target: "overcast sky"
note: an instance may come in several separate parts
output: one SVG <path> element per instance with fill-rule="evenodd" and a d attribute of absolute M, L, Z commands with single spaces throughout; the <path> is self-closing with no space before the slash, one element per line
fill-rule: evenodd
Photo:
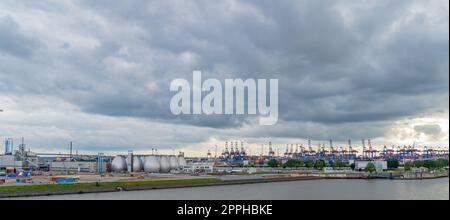
<path fill-rule="evenodd" d="M 0 110 L 0 137 L 26 138 L 27 143 L 34 151 L 65 152 L 69 141 L 73 140 L 77 149 L 84 152 L 123 152 L 129 149 L 145 152 L 154 147 L 170 152 L 181 149 L 192 154 L 203 155 L 216 144 L 221 148 L 226 140 L 243 140 L 256 152 L 261 144 L 271 140 L 281 148 L 288 143 L 306 144 L 308 137 L 318 144 L 332 138 L 338 143 L 351 139 L 359 145 L 361 138 L 371 138 L 377 146 L 397 144 L 412 144 L 448 147 L 449 134 L 449 2 L 445 0 L 378 0 L 374 1 L 260 0 L 248 1 L 226 0 L 217 1 L 199 0 L 186 1 L 178 0 L 152 1 L 144 0 L 124 1 L 94 0 L 1 0 L 0 5 Z M 170 81 L 177 78 L 191 79 L 193 70 L 202 70 L 205 78 L 279 78 L 279 123 L 269 127 L 261 126 L 251 117 L 221 116 L 172 116 L 169 104 L 173 94 L 169 90 Z"/>

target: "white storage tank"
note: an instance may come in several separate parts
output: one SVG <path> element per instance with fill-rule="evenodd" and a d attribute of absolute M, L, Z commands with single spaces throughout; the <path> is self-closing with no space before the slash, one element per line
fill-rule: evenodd
<path fill-rule="evenodd" d="M 144 169 L 146 173 L 159 173 L 161 168 L 160 163 L 157 157 L 153 156 L 148 156 L 150 157 L 146 157 L 144 165 Z"/>
<path fill-rule="evenodd" d="M 171 169 L 170 165 L 170 161 L 169 160 L 166 156 L 162 156 L 161 158 L 160 156 L 160 172 L 163 173 L 169 173 Z"/>
<path fill-rule="evenodd" d="M 179 168 L 178 160 L 177 157 L 173 156 L 170 156 L 169 159 L 170 169 L 173 170 L 178 170 Z"/>
<path fill-rule="evenodd" d="M 136 156 L 134 156 L 133 159 L 133 172 L 142 172 L 143 170 L 143 162 L 140 157 Z"/>
<path fill-rule="evenodd" d="M 144 167 L 147 156 L 141 156 L 140 159 L 142 163 L 142 169 L 144 169 Z"/>
<path fill-rule="evenodd" d="M 133 162 L 132 166 L 133 164 L 132 171 L 135 172 L 141 172 L 143 169 L 143 163 L 140 158 L 141 157 L 135 156 L 133 156 Z M 129 155 L 126 159 L 127 168 L 128 170 L 128 165 L 131 165 L 131 160 Z"/>
<path fill-rule="evenodd" d="M 121 172 L 126 171 L 127 167 L 126 161 L 124 157 L 121 156 L 117 156 L 113 159 L 112 164 L 112 170 L 115 172 Z"/>

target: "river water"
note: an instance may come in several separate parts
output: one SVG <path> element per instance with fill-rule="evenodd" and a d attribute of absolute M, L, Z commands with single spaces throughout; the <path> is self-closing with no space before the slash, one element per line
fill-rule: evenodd
<path fill-rule="evenodd" d="M 203 187 L 191 188 L 169 189 L 141 191 L 87 194 L 68 195 L 43 197 L 35 197 L 30 199 L 64 199 L 76 200 L 80 199 L 87 200 L 108 200 L 112 199 L 125 200 L 320 200 L 324 199 L 329 200 L 349 200 L 353 199 L 358 200 L 426 200 L 449 200 L 449 178 L 426 180 L 319 180 L 268 183 L 256 184 Z"/>

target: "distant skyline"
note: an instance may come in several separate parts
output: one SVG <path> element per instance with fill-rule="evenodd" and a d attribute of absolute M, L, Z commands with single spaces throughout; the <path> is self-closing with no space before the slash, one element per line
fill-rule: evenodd
<path fill-rule="evenodd" d="M 128 150 L 151 152 L 151 147 L 158 146 L 161 152 L 183 151 L 193 155 L 204 155 L 218 143 L 220 151 L 226 141 L 245 141 L 253 151 L 258 151 L 262 143 L 272 142 L 284 150 L 285 144 L 306 144 L 306 139 L 312 139 L 315 144 L 333 139 L 338 144 L 345 144 L 349 138 L 359 147 L 361 139 L 372 139 L 374 145 L 408 145 L 449 146 L 449 2 L 442 0 L 313 1 L 299 0 L 274 1 L 266 0 L 181 1 L 177 0 L 157 1 L 140 0 L 113 2 L 105 0 L 90 1 L 86 0 L 1 0 L 0 5 L 0 110 L 0 147 L 3 152 L 4 138 L 24 138 L 33 151 L 64 152 L 71 140 L 81 152 L 123 153 Z M 170 81 L 179 78 L 192 79 L 192 71 L 201 70 L 205 78 L 225 79 L 230 78 L 279 79 L 279 120 L 275 126 L 260 126 L 256 116 L 212 115 L 173 115 L 170 110 L 170 100 L 174 93 L 169 91 Z"/>

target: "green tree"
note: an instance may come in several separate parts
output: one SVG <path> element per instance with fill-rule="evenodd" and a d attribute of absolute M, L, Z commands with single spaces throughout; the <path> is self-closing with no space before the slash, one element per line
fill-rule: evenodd
<path fill-rule="evenodd" d="M 449 161 L 446 159 L 439 159 L 435 160 L 418 160 L 413 162 L 413 166 L 417 168 L 425 167 L 431 170 L 438 169 L 442 169 L 448 167 Z"/>
<path fill-rule="evenodd" d="M 366 172 L 368 172 L 372 173 L 376 171 L 376 168 L 374 164 L 372 163 L 368 163 L 365 169 Z"/>
<path fill-rule="evenodd" d="M 324 169 L 322 168 L 326 167 L 326 162 L 323 160 L 317 160 L 316 162 L 315 160 L 314 168 L 318 169 L 319 170 Z"/>
<path fill-rule="evenodd" d="M 313 168 L 315 164 L 316 163 L 312 160 L 308 160 L 305 162 L 305 166 L 308 168 Z"/>
<path fill-rule="evenodd" d="M 435 160 L 426 160 L 425 159 L 424 164 L 423 166 L 429 169 L 435 169 L 437 168 L 437 164 Z"/>
<path fill-rule="evenodd" d="M 289 168 L 300 167 L 301 165 L 300 166 L 300 161 L 298 160 L 290 159 L 292 160 L 288 160 L 283 166 L 284 168 L 288 167 Z"/>
<path fill-rule="evenodd" d="M 447 159 L 438 159 L 437 162 L 437 168 L 440 169 L 445 168 L 449 166 L 449 160 Z"/>
<path fill-rule="evenodd" d="M 337 160 L 333 162 L 333 168 L 336 169 L 340 168 L 348 166 L 347 165 L 347 164 L 340 160 Z"/>
<path fill-rule="evenodd" d="M 425 167 L 424 166 L 424 161 L 422 160 L 417 160 L 413 162 L 413 166 L 417 168 Z"/>
<path fill-rule="evenodd" d="M 399 167 L 400 163 L 397 159 L 393 158 L 388 159 L 386 160 L 387 162 L 388 169 L 397 169 Z"/>
<path fill-rule="evenodd" d="M 354 170 L 355 170 L 356 166 L 355 162 L 354 164 L 353 162 L 350 166 L 351 169 Z"/>
<path fill-rule="evenodd" d="M 273 159 L 269 161 L 268 161 L 267 165 L 270 167 L 274 168 L 279 166 L 279 164 L 277 160 Z"/>
<path fill-rule="evenodd" d="M 299 163 L 299 167 L 305 167 L 305 161 L 301 160 L 299 160 L 298 163 Z"/>
<path fill-rule="evenodd" d="M 406 163 L 405 161 L 404 168 L 406 171 L 412 170 L 410 169 L 414 166 L 413 162 L 409 161 L 407 161 Z"/>

